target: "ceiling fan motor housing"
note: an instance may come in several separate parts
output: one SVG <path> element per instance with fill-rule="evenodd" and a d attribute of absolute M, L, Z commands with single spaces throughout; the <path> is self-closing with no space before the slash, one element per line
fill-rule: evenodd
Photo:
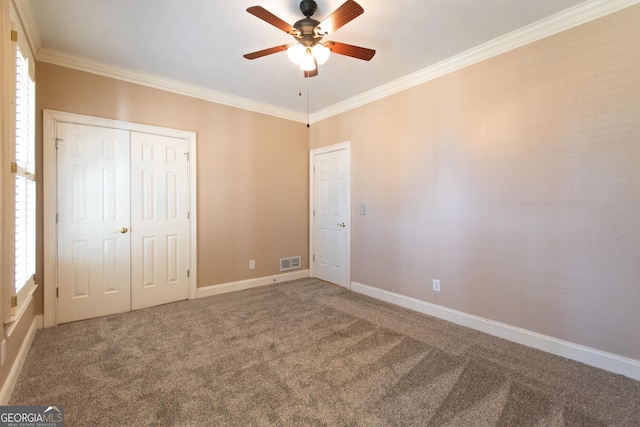
<path fill-rule="evenodd" d="M 313 47 L 322 38 L 316 33 L 316 28 L 319 23 L 320 22 L 310 17 L 317 11 L 317 3 L 313 0 L 302 0 L 300 4 L 300 10 L 305 16 L 305 18 L 298 21 L 293 25 L 300 33 L 294 37 L 302 44 L 307 47 Z"/>
<path fill-rule="evenodd" d="M 322 37 L 318 35 L 316 31 L 316 27 L 318 26 L 319 22 L 312 18 L 308 17 L 300 20 L 293 25 L 301 34 L 295 36 L 296 39 L 305 46 L 310 47 L 316 44 Z"/>

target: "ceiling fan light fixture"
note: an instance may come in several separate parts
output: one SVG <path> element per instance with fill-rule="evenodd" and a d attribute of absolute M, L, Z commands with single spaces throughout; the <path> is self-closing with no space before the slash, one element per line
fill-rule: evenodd
<path fill-rule="evenodd" d="M 300 69 L 303 71 L 312 71 L 316 69 L 316 61 L 310 49 L 307 49 L 307 50 L 301 62 L 300 63 Z"/>
<path fill-rule="evenodd" d="M 312 52 L 318 64 L 322 65 L 323 64 L 329 59 L 330 53 L 330 49 L 323 45 L 319 43 L 312 47 Z"/>
<path fill-rule="evenodd" d="M 296 64 L 300 64 L 304 58 L 306 53 L 306 48 L 302 44 L 299 43 L 292 45 L 287 49 L 287 53 L 289 58 L 292 62 Z"/>

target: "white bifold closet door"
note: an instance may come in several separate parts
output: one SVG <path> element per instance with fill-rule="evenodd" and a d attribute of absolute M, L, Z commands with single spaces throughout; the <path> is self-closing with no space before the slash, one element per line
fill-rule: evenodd
<path fill-rule="evenodd" d="M 187 140 L 95 126 L 58 123 L 57 131 L 58 217 L 58 322 L 62 323 L 123 312 L 188 298 L 189 234 L 188 193 L 188 145 Z"/>

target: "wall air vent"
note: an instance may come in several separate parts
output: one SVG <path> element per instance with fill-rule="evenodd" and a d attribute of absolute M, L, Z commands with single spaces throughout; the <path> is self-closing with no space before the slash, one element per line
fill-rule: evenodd
<path fill-rule="evenodd" d="M 296 269 L 300 268 L 301 263 L 301 259 L 299 255 L 295 257 L 285 258 L 280 259 L 280 271 L 284 271 Z"/>

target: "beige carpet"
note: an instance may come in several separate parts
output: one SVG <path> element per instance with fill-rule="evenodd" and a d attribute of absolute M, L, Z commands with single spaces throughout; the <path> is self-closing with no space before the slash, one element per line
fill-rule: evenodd
<path fill-rule="evenodd" d="M 640 382 L 537 351 L 369 298 L 310 278 L 219 296 L 183 302 L 38 331 L 10 402 L 15 405 L 64 405 L 66 426 L 173 426 L 268 425 L 301 426 L 311 425 L 388 426 L 398 425 L 435 426 L 640 426 Z"/>

